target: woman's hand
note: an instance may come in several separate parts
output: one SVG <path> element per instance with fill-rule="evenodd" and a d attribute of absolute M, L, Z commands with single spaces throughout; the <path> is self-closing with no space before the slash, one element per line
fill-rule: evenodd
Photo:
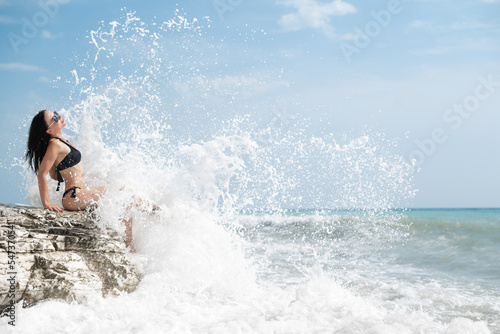
<path fill-rule="evenodd" d="M 59 212 L 63 212 L 62 208 L 61 210 L 57 205 L 54 204 L 48 203 L 47 204 L 43 204 L 43 207 L 46 209 L 50 209 L 48 210 Z"/>

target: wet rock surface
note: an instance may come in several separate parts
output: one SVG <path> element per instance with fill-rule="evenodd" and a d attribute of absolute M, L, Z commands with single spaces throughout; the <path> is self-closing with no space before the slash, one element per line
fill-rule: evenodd
<path fill-rule="evenodd" d="M 109 229 L 100 229 L 96 224 L 96 217 L 86 211 L 56 213 L 38 208 L 0 204 L 0 312 L 8 310 L 9 305 L 22 301 L 25 307 L 47 299 L 58 299 L 70 302 L 81 302 L 88 294 L 96 292 L 104 296 L 134 291 L 141 277 L 134 265 L 129 260 L 129 254 L 123 239 L 116 231 Z"/>

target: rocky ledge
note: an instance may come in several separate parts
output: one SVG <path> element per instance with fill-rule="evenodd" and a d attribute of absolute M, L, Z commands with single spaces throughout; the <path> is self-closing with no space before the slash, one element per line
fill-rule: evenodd
<path fill-rule="evenodd" d="M 56 213 L 39 208 L 0 204 L 0 313 L 8 311 L 10 306 L 21 301 L 25 307 L 46 299 L 56 299 L 72 302 L 81 302 L 90 292 L 97 292 L 105 296 L 134 291 L 141 278 L 135 267 L 129 260 L 129 255 L 123 239 L 116 231 L 109 229 L 100 229 L 96 224 L 96 218 L 87 212 L 70 212 Z"/>

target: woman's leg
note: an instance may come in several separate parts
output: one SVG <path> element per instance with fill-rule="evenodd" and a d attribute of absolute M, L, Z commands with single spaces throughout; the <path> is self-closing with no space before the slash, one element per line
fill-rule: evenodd
<path fill-rule="evenodd" d="M 71 197 L 72 192 L 68 193 L 63 199 L 63 207 L 67 210 L 73 211 L 82 210 L 94 207 L 97 205 L 98 199 L 99 201 L 107 190 L 107 188 L 102 186 L 96 186 L 94 187 L 86 187 L 75 189 L 75 193 L 76 197 Z M 126 245 L 130 247 L 132 253 L 136 251 L 132 243 L 132 218 L 123 219 L 126 229 L 125 228 L 126 240 L 125 239 Z"/>
<path fill-rule="evenodd" d="M 75 192 L 76 198 L 71 197 L 71 192 L 66 195 L 63 199 L 63 207 L 67 210 L 73 211 L 82 210 L 96 206 L 99 199 L 101 199 L 104 194 L 107 190 L 107 188 L 103 186 L 87 187 L 76 189 Z M 122 219 L 125 225 L 125 233 L 126 237 L 125 242 L 132 253 L 135 253 L 135 248 L 133 244 L 132 219 L 131 217 Z M 144 206 L 151 206 L 155 210 L 160 209 L 157 206 L 141 199 L 138 198 L 132 194 L 133 203 L 125 210 L 130 212 L 132 205 L 144 212 Z M 128 188 L 123 188 L 120 190 L 125 190 L 132 193 L 132 190 Z"/>
<path fill-rule="evenodd" d="M 141 212 L 148 213 L 156 211 L 160 209 L 161 208 L 156 205 L 146 200 L 141 199 L 134 195 L 132 195 L 133 203 L 133 205 L 141 211 Z M 131 189 L 126 187 L 122 187 L 119 191 L 125 191 L 132 194 L 133 190 Z M 129 210 L 131 207 L 130 205 Z"/>
<path fill-rule="evenodd" d="M 128 247 L 130 247 L 130 251 L 131 253 L 135 253 L 136 251 L 132 241 L 133 241 L 132 223 L 132 219 L 130 218 L 126 219 L 124 219 L 125 227 L 125 231 L 126 237 L 125 242 Z"/>
<path fill-rule="evenodd" d="M 133 206 L 134 206 L 140 211 L 144 213 L 153 213 L 161 208 L 152 203 L 146 200 L 139 198 L 132 194 L 132 203 L 127 207 L 126 211 L 130 212 Z M 125 226 L 126 242 L 127 246 L 130 246 L 130 250 L 133 254 L 136 252 L 135 248 L 132 242 L 133 240 L 132 222 L 132 218 L 127 218 L 129 219 L 124 219 Z M 133 189 L 123 187 L 119 190 L 131 193 Z"/>

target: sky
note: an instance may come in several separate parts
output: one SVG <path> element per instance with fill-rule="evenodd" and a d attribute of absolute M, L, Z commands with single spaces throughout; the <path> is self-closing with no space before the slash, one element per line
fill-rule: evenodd
<path fill-rule="evenodd" d="M 41 109 L 63 108 L 64 90 L 55 89 L 51 83 L 55 78 L 68 75 L 75 65 L 70 60 L 88 51 L 85 37 L 103 22 L 111 22 L 122 16 L 124 8 L 145 20 L 171 20 L 179 8 L 188 19 L 209 17 L 211 21 L 209 33 L 216 38 L 225 38 L 229 31 L 259 31 L 267 36 L 257 45 L 245 45 L 246 55 L 237 52 L 245 41 L 235 39 L 232 43 L 234 60 L 257 55 L 261 58 L 256 67 L 265 63 L 282 68 L 283 78 L 288 84 L 287 92 L 280 95 L 299 102 L 293 113 L 310 118 L 310 131 L 321 133 L 361 133 L 366 129 L 383 132 L 389 138 L 399 138 L 399 152 L 409 161 L 414 160 L 419 169 L 414 182 L 418 192 L 411 205 L 415 207 L 500 207 L 500 178 L 497 174 L 500 158 L 497 146 L 500 142 L 500 65 L 500 0 L 334 1 L 306 0 L 195 0 L 174 2 L 147 0 L 0 0 L 0 97 L 2 104 L 0 111 L 0 203 L 27 203 L 20 168 L 11 165 L 24 155 L 27 128 L 23 126 L 27 118 Z"/>

